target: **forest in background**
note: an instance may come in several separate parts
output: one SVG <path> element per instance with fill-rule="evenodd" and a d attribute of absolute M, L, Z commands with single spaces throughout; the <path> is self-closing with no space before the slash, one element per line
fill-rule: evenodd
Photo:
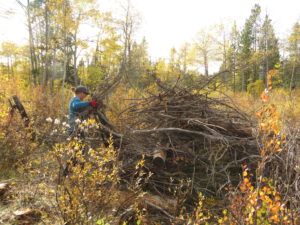
<path fill-rule="evenodd" d="M 300 201 L 299 188 L 300 173 L 299 126 L 300 107 L 298 102 L 300 79 L 300 21 L 291 21 L 291 33 L 284 39 L 279 39 L 273 27 L 271 15 L 265 14 L 257 3 L 253 7 L 241 28 L 234 24 L 218 24 L 198 31 L 193 40 L 188 41 L 179 48 L 172 48 L 168 59 L 152 59 L 148 50 L 147 36 L 140 40 L 135 37 L 142 22 L 138 11 L 127 0 L 121 4 L 118 13 L 102 11 L 96 0 L 15 0 L 27 19 L 28 42 L 25 46 L 10 42 L 0 43 L 0 123 L 0 223 L 9 224 L 184 224 L 299 224 Z M 91 91 L 92 97 L 103 101 L 103 108 L 96 109 L 105 113 L 111 125 L 108 129 L 97 117 L 98 110 L 90 118 L 78 122 L 78 126 L 85 135 L 84 139 L 67 137 L 67 109 L 73 86 L 86 85 Z M 12 104 L 14 95 L 18 96 L 25 108 L 30 122 L 18 115 Z M 62 177 L 63 162 L 67 160 L 72 165 L 69 176 Z M 90 30 L 94 35 L 87 39 L 81 34 Z M 83 152 L 88 148 L 88 158 Z"/>
<path fill-rule="evenodd" d="M 102 11 L 96 7 L 96 1 L 54 1 L 17 1 L 24 11 L 27 19 L 26 25 L 28 29 L 28 44 L 24 46 L 9 42 L 1 43 L 1 73 L 8 76 L 21 76 L 28 84 L 48 86 L 53 92 L 54 87 L 75 86 L 82 83 L 93 89 L 104 80 L 121 74 L 126 84 L 139 89 L 143 89 L 153 84 L 153 78 L 149 73 L 154 73 L 163 80 L 175 81 L 178 76 L 188 85 L 201 76 L 209 76 L 215 74 L 210 72 L 210 66 L 215 67 L 220 64 L 219 70 L 220 74 L 218 82 L 228 90 L 250 92 L 254 89 L 263 89 L 268 86 L 267 81 L 267 72 L 273 69 L 279 70 L 272 86 L 293 89 L 299 85 L 299 34 L 300 26 L 298 21 L 291 21 L 291 33 L 284 40 L 279 40 L 273 27 L 272 20 L 268 14 L 262 14 L 260 5 L 254 5 L 241 29 L 235 24 L 217 24 L 206 29 L 201 29 L 195 36 L 194 40 L 188 41 L 179 49 L 171 48 L 169 59 L 158 59 L 151 62 L 147 47 L 147 36 L 140 42 L 136 41 L 136 34 L 142 22 L 138 13 L 130 3 L 120 5 L 120 13 L 115 17 L 113 12 Z M 90 31 L 85 27 L 88 24 L 96 35 L 86 39 L 81 38 L 81 33 Z"/>

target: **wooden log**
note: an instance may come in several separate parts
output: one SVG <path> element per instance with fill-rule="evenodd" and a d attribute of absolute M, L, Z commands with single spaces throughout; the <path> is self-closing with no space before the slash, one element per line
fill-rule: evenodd
<path fill-rule="evenodd" d="M 0 183 L 0 197 L 2 200 L 2 197 L 6 194 L 9 189 L 9 184 L 7 183 Z"/>
<path fill-rule="evenodd" d="M 41 218 L 42 214 L 40 210 L 34 209 L 26 208 L 24 209 L 18 210 L 13 213 L 15 217 L 15 218 L 18 222 L 18 224 L 33 224 L 39 222 Z"/>
<path fill-rule="evenodd" d="M 29 122 L 30 122 L 29 118 L 23 105 L 18 97 L 19 96 L 14 95 L 9 101 L 11 107 L 10 114 L 12 114 L 14 113 L 14 109 L 17 109 L 20 114 L 23 121 L 25 127 L 27 127 L 29 126 Z M 12 115 L 11 116 L 12 118 Z"/>
<path fill-rule="evenodd" d="M 175 199 L 162 197 L 157 195 L 154 195 L 147 193 L 140 198 L 141 202 L 158 210 L 162 212 L 168 216 L 168 217 L 173 218 L 173 214 L 174 216 L 176 212 L 177 201 Z"/>
<path fill-rule="evenodd" d="M 138 130 L 133 130 L 132 133 L 135 134 L 159 133 L 162 132 L 175 132 L 189 134 L 193 134 L 202 136 L 208 139 L 213 140 L 227 141 L 225 136 L 216 136 L 205 133 L 200 131 L 190 130 L 174 127 L 166 127 L 164 128 L 144 129 Z"/>
<path fill-rule="evenodd" d="M 163 168 L 165 164 L 166 159 L 166 155 L 167 155 L 165 151 L 164 150 L 156 149 L 153 154 L 153 164 L 159 168 Z"/>

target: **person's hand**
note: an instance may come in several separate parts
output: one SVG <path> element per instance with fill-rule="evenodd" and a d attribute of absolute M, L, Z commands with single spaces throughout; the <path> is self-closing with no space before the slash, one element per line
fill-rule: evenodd
<path fill-rule="evenodd" d="M 95 108 L 99 105 L 98 104 L 96 100 L 93 100 L 88 103 L 94 108 Z"/>

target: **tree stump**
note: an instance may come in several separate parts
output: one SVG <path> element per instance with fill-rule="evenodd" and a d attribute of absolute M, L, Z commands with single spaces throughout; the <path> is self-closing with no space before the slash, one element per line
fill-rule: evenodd
<path fill-rule="evenodd" d="M 9 101 L 11 108 L 10 113 L 10 117 L 14 117 L 13 116 L 15 109 L 17 109 L 23 121 L 25 127 L 28 127 L 30 121 L 25 109 L 23 105 L 18 97 L 18 96 L 15 95 L 10 98 Z"/>

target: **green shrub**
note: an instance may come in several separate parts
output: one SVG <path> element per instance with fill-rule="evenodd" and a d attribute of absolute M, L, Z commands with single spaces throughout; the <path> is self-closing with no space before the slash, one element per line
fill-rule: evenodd
<path fill-rule="evenodd" d="M 263 80 L 256 80 L 255 82 L 248 84 L 247 89 L 247 93 L 254 97 L 256 97 L 260 96 L 260 94 L 264 91 L 265 87 Z"/>

